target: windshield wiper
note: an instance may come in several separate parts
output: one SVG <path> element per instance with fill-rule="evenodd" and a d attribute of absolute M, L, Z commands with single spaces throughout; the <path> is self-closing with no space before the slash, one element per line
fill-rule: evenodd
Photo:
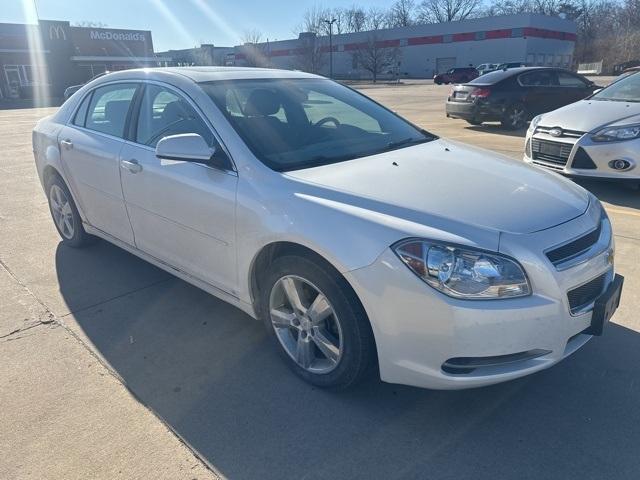
<path fill-rule="evenodd" d="M 431 141 L 431 139 L 427 138 L 418 139 L 411 137 L 405 139 L 393 142 L 388 143 L 386 147 L 389 150 L 411 145 L 414 145 Z"/>

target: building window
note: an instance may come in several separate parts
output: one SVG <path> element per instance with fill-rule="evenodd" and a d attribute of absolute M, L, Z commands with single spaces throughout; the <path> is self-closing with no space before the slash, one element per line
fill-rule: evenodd
<path fill-rule="evenodd" d="M 535 66 L 535 54 L 529 54 L 528 53 L 526 62 L 527 66 Z"/>
<path fill-rule="evenodd" d="M 547 54 L 546 57 L 546 64 L 547 66 L 551 66 L 553 65 L 553 61 L 554 55 L 552 54 Z"/>
<path fill-rule="evenodd" d="M 544 54 L 537 54 L 537 58 L 536 65 L 538 66 L 542 66 L 544 65 L 544 61 L 545 57 Z"/>
<path fill-rule="evenodd" d="M 486 32 L 484 31 L 478 31 L 480 32 L 475 32 L 475 40 L 484 40 L 486 37 Z"/>
<path fill-rule="evenodd" d="M 565 55 L 564 58 L 564 64 L 565 68 L 569 68 L 571 65 L 571 55 Z"/>
<path fill-rule="evenodd" d="M 516 28 L 512 29 L 512 38 L 521 37 L 523 36 L 523 28 Z"/>
<path fill-rule="evenodd" d="M 446 34 L 444 35 L 443 36 L 443 43 L 451 43 L 453 39 L 453 38 L 452 34 Z"/>
<path fill-rule="evenodd" d="M 408 45 L 408 39 L 404 38 L 402 39 L 400 39 L 400 47 L 404 47 Z"/>

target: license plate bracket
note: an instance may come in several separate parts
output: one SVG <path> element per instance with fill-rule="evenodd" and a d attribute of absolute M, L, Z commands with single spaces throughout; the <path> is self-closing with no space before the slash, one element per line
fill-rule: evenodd
<path fill-rule="evenodd" d="M 547 155 L 556 156 L 560 156 L 561 154 L 561 145 L 545 142 L 541 142 L 540 145 L 540 153 Z"/>
<path fill-rule="evenodd" d="M 616 274 L 613 280 L 606 289 L 595 301 L 592 313 L 591 324 L 584 332 L 584 333 L 596 336 L 602 335 L 604 328 L 609 322 L 619 305 L 624 281 L 624 277 L 620 275 Z"/>

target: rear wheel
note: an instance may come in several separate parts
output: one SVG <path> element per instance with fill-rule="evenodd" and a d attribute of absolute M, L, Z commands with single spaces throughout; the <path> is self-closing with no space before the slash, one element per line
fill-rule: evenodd
<path fill-rule="evenodd" d="M 66 184 L 58 175 L 52 175 L 46 182 L 45 186 L 50 210 L 54 223 L 62 239 L 63 243 L 75 248 L 80 248 L 96 242 L 97 238 L 86 233 L 83 227 L 81 218 Z"/>
<path fill-rule="evenodd" d="M 523 128 L 526 122 L 527 117 L 527 113 L 525 107 L 520 103 L 515 103 L 508 106 L 505 110 L 502 117 L 501 122 L 503 128 L 510 130 L 515 130 Z"/>
<path fill-rule="evenodd" d="M 478 120 L 478 119 L 473 118 L 471 119 L 466 119 L 467 122 L 472 125 L 477 126 L 482 124 L 483 122 L 482 120 Z"/>
<path fill-rule="evenodd" d="M 361 380 L 375 364 L 375 345 L 368 319 L 356 295 L 343 277 L 325 266 L 303 257 L 287 256 L 276 259 L 272 264 L 261 287 L 261 314 L 282 356 L 295 373 L 308 382 L 321 387 L 347 388 Z"/>

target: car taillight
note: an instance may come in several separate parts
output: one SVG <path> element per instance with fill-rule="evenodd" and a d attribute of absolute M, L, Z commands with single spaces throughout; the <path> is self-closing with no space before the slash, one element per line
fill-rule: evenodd
<path fill-rule="evenodd" d="M 486 98 L 490 96 L 491 90 L 487 88 L 476 88 L 470 93 L 470 97 L 479 98 Z"/>

